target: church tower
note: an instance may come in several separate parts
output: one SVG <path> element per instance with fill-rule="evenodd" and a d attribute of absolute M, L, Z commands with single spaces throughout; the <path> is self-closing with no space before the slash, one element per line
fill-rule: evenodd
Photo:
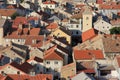
<path fill-rule="evenodd" d="M 85 6 L 84 9 L 85 9 L 82 15 L 83 17 L 83 21 L 82 32 L 84 32 L 92 28 L 92 13 L 91 9 L 87 6 Z"/>

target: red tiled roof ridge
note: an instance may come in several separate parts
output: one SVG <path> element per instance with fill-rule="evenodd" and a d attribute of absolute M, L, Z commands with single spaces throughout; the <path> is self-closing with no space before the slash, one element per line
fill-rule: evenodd
<path fill-rule="evenodd" d="M 57 29 L 58 28 L 58 24 L 54 22 L 52 23 L 51 23 L 45 28 L 50 29 Z"/>
<path fill-rule="evenodd" d="M 76 60 L 80 60 L 91 59 L 95 57 L 95 59 L 104 59 L 104 56 L 102 50 L 73 50 L 74 52 L 74 57 Z"/>
<path fill-rule="evenodd" d="M 63 58 L 56 52 L 58 51 L 54 51 L 46 55 L 44 55 L 44 59 L 47 60 L 63 60 Z"/>
<path fill-rule="evenodd" d="M 82 40 L 83 42 L 92 38 L 96 36 L 95 31 L 93 28 L 90 29 L 82 33 Z"/>
<path fill-rule="evenodd" d="M 56 2 L 51 0 L 50 1 L 46 1 L 42 3 L 44 4 L 56 4 Z"/>
<path fill-rule="evenodd" d="M 16 80 L 19 78 L 21 78 L 23 80 L 23 79 L 26 80 L 24 79 L 35 80 L 47 80 L 45 79 L 49 80 L 52 80 L 53 78 L 52 74 L 38 74 L 34 76 L 33 76 L 26 74 L 28 75 L 25 75 L 21 74 L 23 75 L 13 74 L 10 74 L 6 75 L 13 79 Z"/>

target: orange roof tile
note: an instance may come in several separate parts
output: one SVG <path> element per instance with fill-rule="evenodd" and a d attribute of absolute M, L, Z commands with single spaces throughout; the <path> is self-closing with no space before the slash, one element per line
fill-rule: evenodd
<path fill-rule="evenodd" d="M 97 0 L 97 2 L 95 3 L 99 4 L 103 4 L 103 0 Z"/>
<path fill-rule="evenodd" d="M 32 17 L 28 17 L 28 21 L 33 20 L 39 20 L 39 18 L 38 17 L 30 16 Z"/>
<path fill-rule="evenodd" d="M 120 4 L 116 5 L 117 4 L 101 4 L 99 5 L 100 9 L 120 9 Z"/>
<path fill-rule="evenodd" d="M 63 58 L 60 54 L 59 56 L 59 52 L 55 51 L 51 51 L 53 52 L 48 53 L 45 55 L 44 56 L 44 60 L 63 60 Z"/>
<path fill-rule="evenodd" d="M 27 28 L 23 28 L 23 34 L 26 34 L 24 35 L 28 34 L 29 29 Z"/>
<path fill-rule="evenodd" d="M 30 31 L 30 35 L 39 35 L 40 31 L 40 28 L 32 28 Z"/>
<path fill-rule="evenodd" d="M 42 36 L 27 36 L 25 43 L 25 45 L 29 45 L 34 44 L 36 43 L 32 43 L 32 40 L 36 40 L 37 41 L 35 42 L 40 41 L 38 42 L 43 41 L 44 37 L 45 36 L 40 35 Z"/>
<path fill-rule="evenodd" d="M 27 21 L 26 17 L 16 17 L 14 21 L 13 22 L 12 28 L 18 28 L 18 25 L 21 24 L 26 24 L 27 25 L 28 24 Z"/>
<path fill-rule="evenodd" d="M 88 73 L 95 73 L 95 69 L 85 69 L 87 70 L 82 70 L 77 73 L 83 72 Z"/>
<path fill-rule="evenodd" d="M 3 16 L 12 16 L 16 11 L 17 10 L 11 9 L 0 9 L 0 15 Z"/>
<path fill-rule="evenodd" d="M 82 40 L 83 42 L 95 36 L 96 36 L 95 31 L 93 28 L 88 30 L 87 31 L 82 33 Z"/>
<path fill-rule="evenodd" d="M 56 23 L 51 23 L 45 28 L 50 29 L 54 29 L 58 28 L 58 24 Z"/>
<path fill-rule="evenodd" d="M 7 79 L 14 80 L 19 80 L 17 79 L 24 80 L 53 80 L 53 78 L 52 74 L 38 74 L 34 76 L 28 75 L 24 75 L 12 74 L 8 74 L 7 77 L 10 77 L 6 79 L 6 78 L 2 80 L 9 80 Z M 5 77 L 4 75 L 3 77 Z"/>
<path fill-rule="evenodd" d="M 104 59 L 104 56 L 101 50 L 74 50 L 74 56 L 75 60 L 89 60 L 95 57 L 95 59 Z"/>
<path fill-rule="evenodd" d="M 37 61 L 38 62 L 43 62 L 43 59 L 40 58 L 35 56 L 36 57 L 34 57 L 26 61 L 29 62 L 33 60 Z"/>
<path fill-rule="evenodd" d="M 47 1 L 43 2 L 43 4 L 56 4 L 56 2 L 54 1 Z"/>

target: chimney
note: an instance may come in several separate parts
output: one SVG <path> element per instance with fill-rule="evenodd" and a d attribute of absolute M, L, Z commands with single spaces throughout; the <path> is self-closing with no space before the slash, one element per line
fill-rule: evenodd
<path fill-rule="evenodd" d="M 19 29 L 22 29 L 22 24 L 21 22 L 18 26 Z"/>
<path fill-rule="evenodd" d="M 31 24 L 29 23 L 28 23 L 28 28 L 29 32 L 31 28 Z"/>

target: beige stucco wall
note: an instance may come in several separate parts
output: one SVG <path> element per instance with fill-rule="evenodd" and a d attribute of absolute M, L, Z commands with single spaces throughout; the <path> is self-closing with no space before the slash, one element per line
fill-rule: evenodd
<path fill-rule="evenodd" d="M 59 29 L 58 29 L 51 34 L 53 37 L 53 35 L 59 37 L 65 37 L 69 44 L 71 44 L 71 36 L 70 36 L 63 32 Z M 58 34 L 59 34 L 59 35 L 58 36 Z"/>
<path fill-rule="evenodd" d="M 3 45 L 3 28 L 0 28 L 0 45 Z"/>
<path fill-rule="evenodd" d="M 61 72 L 61 68 L 63 65 L 63 61 L 59 60 L 44 60 L 44 64 L 46 68 L 50 68 L 54 70 L 56 68 L 58 68 L 58 72 Z M 45 63 L 48 61 L 50 61 L 50 64 Z M 59 62 L 57 63 L 59 64 L 54 64 L 55 61 Z"/>
<path fill-rule="evenodd" d="M 61 71 L 61 77 L 62 79 L 60 80 L 65 80 L 69 79 L 67 78 L 76 74 L 76 66 L 70 66 L 66 68 L 63 68 Z"/>
<path fill-rule="evenodd" d="M 3 73 L 10 74 L 18 74 L 16 73 L 20 70 L 13 68 L 12 66 L 8 66 L 0 70 L 0 74 L 3 70 L 5 72 Z M 26 74 L 21 71 L 20 72 L 20 73 L 21 74 Z"/>
<path fill-rule="evenodd" d="M 84 32 L 92 28 L 92 14 L 83 14 L 83 27 L 82 32 Z"/>

